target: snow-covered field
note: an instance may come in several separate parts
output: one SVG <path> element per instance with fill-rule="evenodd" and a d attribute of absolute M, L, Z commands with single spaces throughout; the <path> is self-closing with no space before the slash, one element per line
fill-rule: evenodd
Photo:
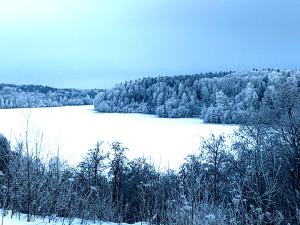
<path fill-rule="evenodd" d="M 93 110 L 93 106 L 68 106 L 70 107 L 48 108 L 18 109 L 0 109 L 0 133 L 3 133 L 11 142 L 14 145 L 18 139 L 23 138 L 27 129 L 29 132 L 29 136 L 32 141 L 33 147 L 36 140 L 42 140 L 43 151 L 48 153 L 55 154 L 59 151 L 60 156 L 67 160 L 72 164 L 77 163 L 81 160 L 83 155 L 99 141 L 109 142 L 116 141 L 123 143 L 123 146 L 128 147 L 127 156 L 131 159 L 142 156 L 149 158 L 157 166 L 164 167 L 177 168 L 188 154 L 195 153 L 199 147 L 200 141 L 200 137 L 207 137 L 210 133 L 219 134 L 224 133 L 225 135 L 232 134 L 236 126 L 226 125 L 205 124 L 199 119 L 176 119 L 158 118 L 154 115 L 136 114 L 98 113 Z"/>
<path fill-rule="evenodd" d="M 79 225 L 83 224 L 87 225 L 127 225 L 129 224 L 122 223 L 120 224 L 107 222 L 97 221 L 96 222 L 90 221 L 84 221 L 84 224 L 81 219 L 76 219 L 76 218 L 72 220 L 60 218 L 55 218 L 49 222 L 48 218 L 43 219 L 38 217 L 31 220 L 34 222 L 27 222 L 27 215 L 21 214 L 14 214 L 12 218 L 11 219 L 11 214 L 9 211 L 7 215 L 2 218 L 2 211 L 0 208 L 0 224 L 5 225 L 68 225 L 71 221 L 71 225 Z M 132 224 L 133 225 L 146 225 L 146 223 L 144 223 L 138 222 L 140 223 Z M 2 224 L 2 220 L 3 218 L 3 222 Z"/>

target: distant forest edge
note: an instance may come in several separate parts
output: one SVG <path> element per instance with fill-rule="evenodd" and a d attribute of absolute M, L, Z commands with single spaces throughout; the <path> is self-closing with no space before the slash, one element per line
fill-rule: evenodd
<path fill-rule="evenodd" d="M 0 108 L 22 108 L 49 107 L 65 106 L 74 105 L 92 105 L 94 97 L 101 90 L 94 89 L 90 90 L 70 89 L 60 89 L 47 86 L 37 85 L 20 85 L 8 84 L 0 83 Z"/>
<path fill-rule="evenodd" d="M 247 118 L 262 110 L 272 107 L 276 102 L 279 95 L 283 94 L 284 91 L 293 91 L 299 95 L 300 83 L 300 70 L 293 70 L 265 69 L 261 70 L 253 69 L 252 71 L 238 72 L 228 72 L 204 73 L 193 75 L 166 76 L 158 77 L 147 77 L 136 80 L 127 81 L 117 84 L 111 89 L 89 89 L 84 90 L 76 89 L 59 89 L 51 87 L 38 85 L 22 85 L 0 84 L 0 108 L 50 107 L 74 105 L 93 105 L 98 112 L 139 113 L 154 114 L 160 117 L 173 118 L 178 118 L 195 117 L 203 119 L 204 122 L 229 124 L 232 123 L 240 124 Z M 292 99 L 294 96 L 287 96 Z"/>
<path fill-rule="evenodd" d="M 94 100 L 94 106 L 97 111 L 102 112 L 141 113 L 155 114 L 160 117 L 174 118 L 193 117 L 201 117 L 205 122 L 216 123 L 243 123 L 243 120 L 254 114 L 275 104 L 277 97 L 287 91 L 294 92 L 298 96 L 300 84 L 300 70 L 288 70 L 282 71 L 278 69 L 269 69 L 259 70 L 253 69 L 252 71 L 240 72 L 224 72 L 190 75 L 155 77 L 149 77 L 117 84 L 113 88 L 100 91 L 96 96 Z M 292 95 L 287 97 L 295 100 Z"/>

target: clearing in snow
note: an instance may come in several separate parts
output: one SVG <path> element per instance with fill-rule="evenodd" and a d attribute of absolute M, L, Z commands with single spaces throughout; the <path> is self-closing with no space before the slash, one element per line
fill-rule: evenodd
<path fill-rule="evenodd" d="M 56 155 L 59 150 L 59 156 L 72 164 L 78 163 L 89 149 L 94 147 L 97 141 L 103 141 L 109 143 L 116 141 L 120 142 L 129 149 L 126 153 L 127 157 L 131 159 L 138 157 L 144 157 L 150 159 L 157 167 L 176 169 L 181 165 L 187 155 L 194 153 L 199 149 L 201 137 L 206 137 L 211 133 L 216 135 L 221 134 L 230 135 L 238 127 L 231 125 L 209 124 L 204 124 L 202 120 L 189 118 L 179 119 L 159 118 L 154 115 L 113 113 L 99 113 L 94 111 L 93 106 L 72 106 L 52 108 L 8 109 L 0 109 L 0 133 L 2 133 L 10 140 L 12 145 L 15 145 L 17 140 L 24 139 L 25 133 L 27 129 L 27 121 L 30 139 L 33 145 L 36 142 L 42 142 L 43 153 L 49 153 Z"/>

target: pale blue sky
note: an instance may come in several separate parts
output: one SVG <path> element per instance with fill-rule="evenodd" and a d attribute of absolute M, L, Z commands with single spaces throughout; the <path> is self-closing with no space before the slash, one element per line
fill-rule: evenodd
<path fill-rule="evenodd" d="M 282 68 L 299 68 L 300 50 L 300 0 L 294 0 L 151 0 L 8 0 L 0 0 L 0 82 L 17 83 L 29 83 L 49 85 L 59 87 L 98 88 L 110 87 L 116 82 L 150 75 L 155 76 L 161 75 L 190 74 L 209 71 L 250 69 L 254 67 L 259 68 L 271 67 Z"/>

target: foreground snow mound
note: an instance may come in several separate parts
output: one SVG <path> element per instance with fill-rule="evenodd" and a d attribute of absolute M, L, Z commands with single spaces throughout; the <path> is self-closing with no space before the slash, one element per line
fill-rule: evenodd
<path fill-rule="evenodd" d="M 2 212 L 0 209 L 0 225 L 129 225 L 125 223 L 118 224 L 120 223 L 116 223 L 97 221 L 96 222 L 90 221 L 82 221 L 82 219 L 75 219 L 71 221 L 70 219 L 66 218 L 55 218 L 49 223 L 48 217 L 43 219 L 41 218 L 35 218 L 33 220 L 32 218 L 33 222 L 27 222 L 27 216 L 23 214 L 15 214 L 12 219 L 11 217 L 11 213 L 7 213 L 6 216 L 2 217 Z M 148 224 L 144 223 L 138 222 L 140 223 L 132 224 L 135 225 L 146 225 Z"/>

